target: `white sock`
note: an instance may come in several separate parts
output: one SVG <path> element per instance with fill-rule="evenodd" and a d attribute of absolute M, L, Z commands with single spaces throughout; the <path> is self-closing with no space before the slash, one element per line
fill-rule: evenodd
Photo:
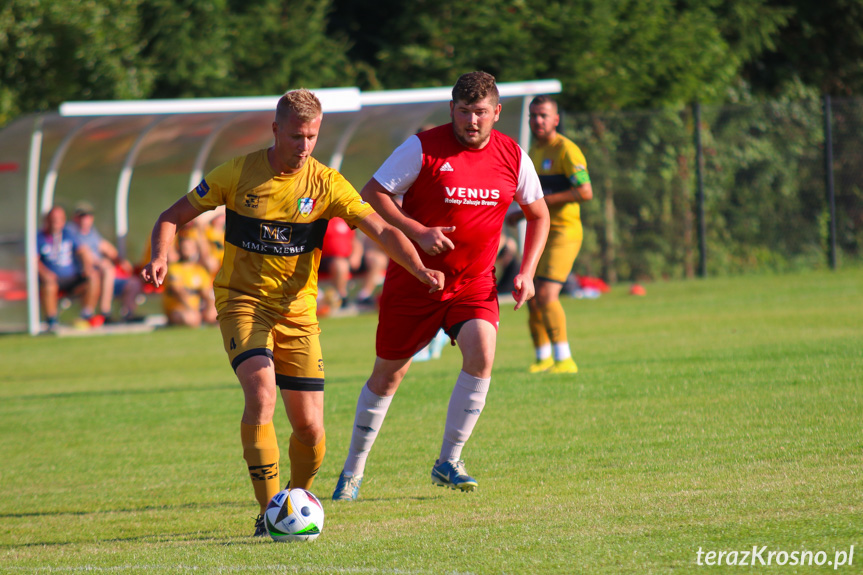
<path fill-rule="evenodd" d="M 490 385 L 490 378 L 477 378 L 461 371 L 453 390 L 449 404 L 443 442 L 440 454 L 439 462 L 460 460 L 462 450 L 473 430 L 484 406 Z"/>
<path fill-rule="evenodd" d="M 552 348 L 551 344 L 545 344 L 535 349 L 537 362 L 549 358 L 552 356 Z"/>
<path fill-rule="evenodd" d="M 556 361 L 561 361 L 571 358 L 571 353 L 570 348 L 568 342 L 562 342 L 553 344 L 554 350 L 554 356 Z"/>
<path fill-rule="evenodd" d="M 348 475 L 363 475 L 367 458 L 382 425 L 387 412 L 394 396 L 378 396 L 371 391 L 366 383 L 363 387 L 358 399 L 354 424 L 349 452 L 343 470 Z"/>

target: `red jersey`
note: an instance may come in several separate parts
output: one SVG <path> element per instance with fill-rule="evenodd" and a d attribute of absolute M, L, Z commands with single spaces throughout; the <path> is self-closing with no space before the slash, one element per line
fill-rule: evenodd
<path fill-rule="evenodd" d="M 444 299 L 477 277 L 491 277 L 499 243 L 499 239 L 507 209 L 514 199 L 523 205 L 542 198 L 542 190 L 532 161 L 513 139 L 493 129 L 488 144 L 480 149 L 467 148 L 456 139 L 452 124 L 446 124 L 411 137 L 394 152 L 373 176 L 388 192 L 403 196 L 402 208 L 410 217 L 428 227 L 456 227 L 455 231 L 446 235 L 456 247 L 436 256 L 427 254 L 414 244 L 426 267 L 444 272 L 447 277 L 443 293 L 435 296 Z M 387 282 L 394 276 L 411 274 L 392 261 L 387 271 Z M 414 279 L 417 285 L 428 291 L 419 281 Z"/>

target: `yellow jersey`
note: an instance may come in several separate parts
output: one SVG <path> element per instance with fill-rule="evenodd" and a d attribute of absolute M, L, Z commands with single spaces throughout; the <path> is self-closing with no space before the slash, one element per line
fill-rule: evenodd
<path fill-rule="evenodd" d="M 165 281 L 165 289 L 163 295 L 163 307 L 166 313 L 178 310 L 193 309 L 200 310 L 205 290 L 211 289 L 212 282 L 210 274 L 203 265 L 195 261 L 178 261 L 169 264 L 168 271 Z M 180 292 L 184 292 L 187 299 L 183 300 L 180 296 Z"/>
<path fill-rule="evenodd" d="M 228 301 L 247 302 L 263 306 L 289 319 L 297 325 L 312 325 L 317 323 L 316 311 L 317 283 L 322 244 L 328 221 L 339 216 L 353 226 L 373 212 L 349 182 L 338 172 L 310 158 L 299 172 L 289 175 L 276 174 L 268 161 L 267 150 L 263 149 L 231 160 L 215 168 L 186 196 L 191 204 L 203 212 L 225 204 L 226 212 L 223 261 L 214 283 L 217 310 L 221 311 Z"/>
<path fill-rule="evenodd" d="M 529 155 L 539 176 L 545 192 L 552 193 L 565 189 L 574 188 L 590 181 L 585 156 L 577 145 L 563 135 L 557 134 L 555 138 L 547 144 L 534 143 L 530 148 Z M 552 230 L 580 223 L 580 206 L 576 201 L 549 207 Z M 565 177 L 564 187 L 550 190 L 546 190 L 547 176 L 561 176 Z"/>
<path fill-rule="evenodd" d="M 222 262 L 224 251 L 224 230 L 218 229 L 211 225 L 207 225 L 204 231 L 210 250 L 210 255 L 220 263 Z"/>

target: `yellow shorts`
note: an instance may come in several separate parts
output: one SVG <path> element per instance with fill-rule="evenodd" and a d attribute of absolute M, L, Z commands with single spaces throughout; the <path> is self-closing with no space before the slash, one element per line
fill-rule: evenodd
<path fill-rule="evenodd" d="M 583 233 L 580 223 L 576 226 L 571 226 L 561 229 L 554 229 L 550 230 L 545 248 L 538 264 L 535 276 L 538 279 L 560 283 L 564 283 L 572 271 L 573 265 L 582 245 Z"/>
<path fill-rule="evenodd" d="M 272 359 L 275 367 L 276 381 L 279 388 L 301 391 L 322 391 L 324 386 L 324 365 L 319 337 L 320 331 L 318 324 L 305 326 L 293 323 L 287 318 L 258 305 L 248 302 L 227 302 L 220 311 L 218 317 L 225 348 L 234 370 L 244 361 L 253 356 L 264 355 Z"/>

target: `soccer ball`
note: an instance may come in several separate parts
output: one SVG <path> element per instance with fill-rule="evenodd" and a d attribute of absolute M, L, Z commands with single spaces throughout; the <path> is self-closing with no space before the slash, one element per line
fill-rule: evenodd
<path fill-rule="evenodd" d="M 324 522 L 324 510 L 319 500 L 310 492 L 301 488 L 282 490 L 272 498 L 265 512 L 265 522 L 267 530 L 272 539 L 276 541 L 310 541 L 315 539 L 320 535 Z"/>

